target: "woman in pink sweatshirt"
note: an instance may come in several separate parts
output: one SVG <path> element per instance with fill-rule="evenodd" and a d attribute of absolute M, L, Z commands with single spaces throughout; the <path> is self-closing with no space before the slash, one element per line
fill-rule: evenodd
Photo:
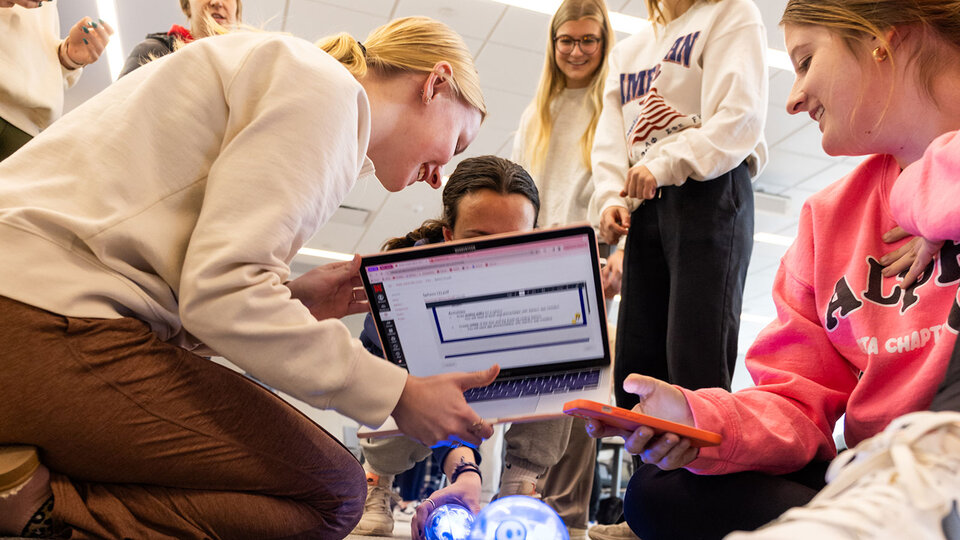
<path fill-rule="evenodd" d="M 697 450 L 675 434 L 656 436 L 647 427 L 625 434 L 626 448 L 647 463 L 634 475 L 626 496 L 625 517 L 641 539 L 717 537 L 736 529 L 754 529 L 792 507 L 806 504 L 824 485 L 822 473 L 837 451 L 831 433 L 843 413 L 846 444 L 851 447 L 882 432 L 894 419 L 915 411 L 960 409 L 956 393 L 943 386 L 960 325 L 960 249 L 957 219 L 945 218 L 956 205 L 958 146 L 952 133 L 960 127 L 960 103 L 955 99 L 960 77 L 960 3 L 953 1 L 790 0 L 783 16 L 787 48 L 798 74 L 786 107 L 791 114 L 806 112 L 821 127 L 823 149 L 830 155 L 866 155 L 865 161 L 846 177 L 815 195 L 803 207 L 796 241 L 783 257 L 772 292 L 779 316 L 759 336 L 745 358 L 756 386 L 734 393 L 718 389 L 686 390 L 648 377 L 630 375 L 623 387 L 641 397 L 636 410 L 720 433 L 724 442 L 716 447 Z M 950 170 L 939 185 L 920 182 L 934 166 Z M 921 258 L 917 270 L 906 276 L 916 253 L 929 254 L 939 247 L 936 259 Z M 932 416 L 957 437 L 956 417 Z M 617 434 L 616 430 L 592 423 L 587 429 L 595 436 Z M 927 238 L 907 239 L 897 225 Z M 689 520 L 689 508 L 710 509 Z M 920 160 L 928 146 L 938 157 Z"/>

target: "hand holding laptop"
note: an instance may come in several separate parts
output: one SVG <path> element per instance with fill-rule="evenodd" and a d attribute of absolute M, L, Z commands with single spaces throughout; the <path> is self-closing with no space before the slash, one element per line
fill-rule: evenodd
<path fill-rule="evenodd" d="M 316 319 L 341 318 L 347 315 L 365 312 L 370 308 L 359 273 L 361 258 L 357 254 L 352 260 L 330 263 L 316 267 L 286 284 L 291 293 L 291 297 L 301 301 Z"/>
<path fill-rule="evenodd" d="M 463 395 L 464 390 L 481 387 L 491 384 L 500 372 L 496 365 L 486 370 L 467 373 L 450 373 L 425 377 L 409 376 L 398 403 L 392 414 L 397 425 L 404 434 L 419 441 L 428 446 L 453 437 L 474 445 L 479 445 L 483 439 L 488 438 L 493 435 L 493 426 L 483 420 L 467 403 Z"/>
<path fill-rule="evenodd" d="M 673 433 L 657 434 L 653 428 L 644 425 L 631 432 L 593 419 L 588 419 L 586 430 L 591 437 L 622 436 L 625 441 L 624 448 L 630 453 L 639 456 L 644 463 L 655 465 L 665 471 L 684 467 L 698 456 L 698 448 L 692 447 L 690 439 Z M 640 396 L 640 402 L 633 410 L 647 415 L 689 426 L 696 425 L 688 403 L 683 393 L 672 385 L 654 378 L 631 373 L 624 382 L 624 390 Z"/>

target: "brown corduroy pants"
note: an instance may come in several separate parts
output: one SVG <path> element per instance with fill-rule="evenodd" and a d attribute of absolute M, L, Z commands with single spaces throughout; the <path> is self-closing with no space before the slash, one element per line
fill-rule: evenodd
<path fill-rule="evenodd" d="M 65 317 L 0 297 L 0 444 L 31 444 L 39 447 L 42 461 L 51 471 L 55 522 L 72 529 L 74 538 L 256 538 L 344 538 L 361 516 L 366 490 L 364 474 L 358 461 L 332 436 L 275 395 L 237 373 L 159 340 L 142 321 L 134 319 L 92 319 Z"/>

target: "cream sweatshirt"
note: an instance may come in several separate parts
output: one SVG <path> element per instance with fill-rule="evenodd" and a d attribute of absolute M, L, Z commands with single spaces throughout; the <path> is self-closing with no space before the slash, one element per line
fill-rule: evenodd
<path fill-rule="evenodd" d="M 55 1 L 47 1 L 39 8 L 27 9 L 18 5 L 8 8 L 0 8 L 0 33 L 6 45 L 0 47 L 0 117 L 33 137 L 62 115 L 65 88 L 75 85 L 83 69 L 69 70 L 61 65 L 58 55 L 58 48 L 61 42 L 58 12 Z"/>
<path fill-rule="evenodd" d="M 599 222 L 599 217 L 590 216 L 590 203 L 594 190 L 591 171 L 583 162 L 580 140 L 590 121 L 593 109 L 587 98 L 588 88 L 575 89 L 563 89 L 550 103 L 554 124 L 542 172 L 532 169 L 532 157 L 526 155 L 526 146 L 528 138 L 533 136 L 532 123 L 537 113 L 536 102 L 532 102 L 523 113 L 514 141 L 512 160 L 521 165 L 530 172 L 538 189 L 541 205 L 538 223 L 542 228 L 584 221 Z"/>
<path fill-rule="evenodd" d="M 680 17 L 663 26 L 648 26 L 615 46 L 610 55 L 601 116 L 599 120 L 592 157 L 599 213 L 611 206 L 625 206 L 632 211 L 638 201 L 620 198 L 629 168 L 642 163 L 648 168 L 660 186 L 682 185 L 688 178 L 701 181 L 715 178 L 731 170 L 746 159 L 752 177 L 756 177 L 766 163 L 767 155 L 763 134 L 768 100 L 765 32 L 758 8 L 751 0 L 723 0 L 717 3 L 698 2 Z"/>
<path fill-rule="evenodd" d="M 134 317 L 145 321 L 161 339 L 188 349 L 216 352 L 264 382 L 317 407 L 334 409 L 371 427 L 381 424 L 396 405 L 406 380 L 406 371 L 368 353 L 339 320 L 316 321 L 285 285 L 296 251 L 328 220 L 360 175 L 373 170 L 365 155 L 370 134 L 370 109 L 363 87 L 334 59 L 307 41 L 288 36 L 242 32 L 200 40 L 123 78 L 64 117 L 0 165 L 0 295 L 67 316 L 105 318 Z"/>

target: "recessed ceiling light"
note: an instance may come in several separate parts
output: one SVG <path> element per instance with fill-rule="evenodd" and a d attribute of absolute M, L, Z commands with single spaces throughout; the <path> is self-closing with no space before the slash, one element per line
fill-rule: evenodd
<path fill-rule="evenodd" d="M 297 254 L 311 257 L 341 261 L 348 261 L 353 260 L 354 256 L 355 255 L 351 254 L 305 247 L 299 250 Z"/>

